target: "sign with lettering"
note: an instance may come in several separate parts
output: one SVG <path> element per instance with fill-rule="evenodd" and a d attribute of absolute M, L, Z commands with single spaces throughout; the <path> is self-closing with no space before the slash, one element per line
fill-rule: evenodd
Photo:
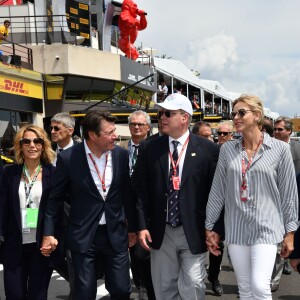
<path fill-rule="evenodd" d="M 14 78 L 9 76 L 0 76 L 0 92 L 3 92 L 13 94 L 41 99 L 43 99 L 43 90 L 42 83 L 38 82 L 31 81 L 21 78 L 17 78 L 19 77 Z"/>

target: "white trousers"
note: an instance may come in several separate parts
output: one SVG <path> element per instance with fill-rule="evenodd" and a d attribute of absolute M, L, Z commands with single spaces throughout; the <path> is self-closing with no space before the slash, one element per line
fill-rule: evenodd
<path fill-rule="evenodd" d="M 238 285 L 240 298 L 242 300 L 257 300 L 272 300 L 272 296 L 271 292 L 270 283 L 276 255 L 277 245 L 259 244 L 260 245 L 246 246 L 230 244 L 229 243 L 228 248 Z"/>

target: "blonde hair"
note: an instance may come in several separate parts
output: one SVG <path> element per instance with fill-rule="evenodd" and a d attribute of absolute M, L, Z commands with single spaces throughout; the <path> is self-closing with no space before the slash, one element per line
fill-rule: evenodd
<path fill-rule="evenodd" d="M 235 105 L 240 102 L 244 102 L 245 104 L 249 105 L 251 110 L 255 112 L 258 112 L 259 114 L 258 125 L 261 129 L 264 121 L 264 112 L 262 100 L 258 97 L 254 95 L 241 95 L 240 97 L 235 100 L 234 101 L 232 107 L 234 108 Z"/>
<path fill-rule="evenodd" d="M 15 137 L 14 142 L 15 157 L 17 164 L 23 164 L 24 162 L 24 158 L 22 148 L 20 142 L 20 141 L 24 136 L 26 132 L 30 131 L 34 133 L 40 138 L 44 140 L 43 146 L 43 150 L 41 156 L 41 162 L 44 163 L 51 163 L 53 160 L 55 156 L 55 152 L 53 151 L 51 147 L 51 143 L 46 132 L 41 128 L 35 125 L 30 124 L 21 128 L 18 132 Z"/>

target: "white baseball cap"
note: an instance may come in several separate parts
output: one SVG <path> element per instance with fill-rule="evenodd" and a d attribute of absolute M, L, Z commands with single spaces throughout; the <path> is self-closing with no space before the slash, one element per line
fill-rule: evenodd
<path fill-rule="evenodd" d="M 175 93 L 170 95 L 163 101 L 165 102 L 155 104 L 155 106 L 153 107 L 160 109 L 162 108 L 168 110 L 180 110 L 180 109 L 186 112 L 190 115 L 192 116 L 193 112 L 192 105 L 190 101 L 187 97 L 183 95 L 178 93 Z"/>

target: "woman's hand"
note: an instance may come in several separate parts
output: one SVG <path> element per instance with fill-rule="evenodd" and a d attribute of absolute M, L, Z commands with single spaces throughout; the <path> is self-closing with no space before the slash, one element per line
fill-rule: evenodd
<path fill-rule="evenodd" d="M 213 231 L 207 230 L 206 229 L 205 235 L 206 233 L 206 244 L 208 249 L 213 255 L 217 256 L 221 255 L 221 251 L 217 249 L 221 248 L 220 247 L 219 245 L 220 241 L 220 235 Z"/>
<path fill-rule="evenodd" d="M 282 243 L 281 256 L 281 257 L 286 258 L 291 254 L 294 249 L 294 232 L 290 232 L 286 234 Z"/>

